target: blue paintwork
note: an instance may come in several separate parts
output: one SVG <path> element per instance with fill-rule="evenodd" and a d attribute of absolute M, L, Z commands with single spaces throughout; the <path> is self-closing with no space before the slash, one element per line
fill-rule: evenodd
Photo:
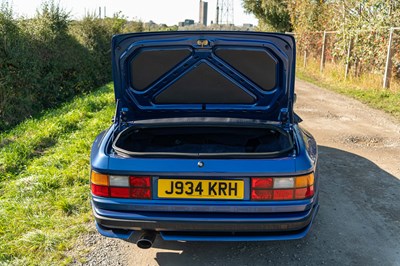
<path fill-rule="evenodd" d="M 96 222 L 95 221 L 96 228 L 99 233 L 104 236 L 112 238 L 117 238 L 125 240 L 127 240 L 131 239 L 135 231 L 131 230 L 114 230 L 108 229 L 100 225 Z"/>
<path fill-rule="evenodd" d="M 242 236 L 235 235 L 229 236 L 218 236 L 184 235 L 175 235 L 170 233 L 168 234 L 160 231 L 160 235 L 163 240 L 170 241 L 198 241 L 196 242 L 205 241 L 203 242 L 210 241 L 230 242 L 245 241 L 270 241 L 291 240 L 295 240 L 300 239 L 305 237 L 310 230 L 312 226 L 313 221 L 319 209 L 319 205 L 316 205 L 316 210 L 313 214 L 313 218 L 308 226 L 299 232 L 295 233 L 296 234 L 291 233 L 279 235 L 256 235 Z M 136 238 L 138 232 L 133 230 L 120 231 L 116 232 L 112 230 L 105 228 L 101 226 L 96 222 L 96 227 L 99 233 L 104 236 L 112 238 L 117 238 L 125 240 L 132 240 L 136 233 Z"/>
<path fill-rule="evenodd" d="M 287 108 L 289 113 L 289 120 L 293 121 L 292 113 L 293 109 L 295 64 L 295 42 L 293 36 L 275 33 L 245 32 L 201 31 L 203 32 L 173 32 L 141 33 L 117 35 L 113 37 L 112 44 L 113 72 L 115 96 L 121 103 L 120 108 L 127 108 L 126 116 L 129 121 L 136 120 L 160 118 L 198 116 L 225 117 L 228 110 L 230 117 L 251 118 L 260 118 L 264 120 L 275 121 L 279 120 L 279 115 L 282 108 Z M 189 72 L 201 64 L 205 63 L 226 78 L 234 83 L 248 94 L 255 95 L 256 102 L 252 104 L 207 104 L 207 109 L 203 110 L 203 104 L 157 104 L 153 101 L 155 96 L 181 78 L 184 74 Z M 272 55 L 273 59 L 278 62 L 277 81 L 275 88 L 269 91 L 264 91 L 249 79 L 220 59 L 214 53 L 214 48 L 222 46 L 251 50 L 258 49 Z M 130 84 L 130 63 L 142 49 L 156 49 L 160 47 L 170 49 L 181 47 L 190 51 L 191 55 L 169 71 L 156 82 L 143 91 L 135 91 Z M 210 49 L 202 49 L 196 42 L 201 39 L 210 41 Z"/>
<path fill-rule="evenodd" d="M 121 175 L 146 175 L 153 176 L 153 192 L 157 189 L 157 177 L 194 178 L 198 177 L 207 178 L 233 179 L 238 178 L 245 180 L 245 200 L 204 200 L 158 199 L 154 192 L 152 200 L 121 199 L 92 196 L 93 213 L 106 218 L 128 220 L 140 220 L 153 219 L 161 221 L 179 220 L 194 224 L 202 220 L 215 221 L 247 222 L 251 221 L 266 222 L 290 222 L 302 220 L 308 215 L 312 215 L 311 222 L 318 210 L 318 197 L 319 183 L 316 168 L 318 156 L 316 143 L 311 134 L 301 128 L 294 120 L 293 106 L 295 51 L 294 39 L 290 36 L 279 34 L 236 32 L 177 32 L 173 33 L 157 33 L 117 35 L 113 39 L 113 70 L 117 107 L 115 123 L 96 138 L 91 150 L 91 168 L 99 173 Z M 208 105 L 207 110 L 201 112 L 201 106 L 193 105 L 178 106 L 174 105 L 157 106 L 151 102 L 152 96 L 157 94 L 162 88 L 156 84 L 143 92 L 133 91 L 128 82 L 127 65 L 138 47 L 150 46 L 155 47 L 165 45 L 185 45 L 197 49 L 193 43 L 200 38 L 209 40 L 215 43 L 228 43 L 232 45 L 253 45 L 264 47 L 277 56 L 280 79 L 276 88 L 272 91 L 264 92 L 257 88 L 253 88 L 251 82 L 245 82 L 243 89 L 249 91 L 258 97 L 263 99 L 252 105 Z M 125 125 L 118 116 L 121 110 L 125 110 L 127 120 L 134 123 L 137 119 L 149 119 L 169 117 L 229 117 L 259 119 L 278 122 L 281 108 L 287 108 L 289 116 L 289 124 L 284 127 L 292 133 L 296 150 L 291 156 L 274 158 L 224 159 L 180 158 L 123 158 L 111 152 L 112 139 Z M 280 177 L 301 175 L 315 172 L 315 194 L 311 199 L 283 201 L 250 201 L 249 178 L 255 176 L 267 176 Z M 311 223 L 299 232 L 276 235 L 244 236 L 199 236 L 164 234 L 161 230 L 161 237 L 166 240 L 199 241 L 255 241 L 299 239 L 305 236 L 311 227 Z M 98 231 L 105 236 L 127 239 L 133 236 L 134 230 L 113 230 L 97 224 Z M 202 60 L 206 60 L 206 56 L 193 51 L 200 59 L 190 58 L 185 61 L 193 66 Z M 242 77 L 237 73 L 230 77 L 220 68 L 219 72 L 231 80 Z M 199 160 L 204 161 L 204 167 L 199 168 L 197 164 Z M 213 64 L 219 60 L 213 57 L 207 64 Z M 175 71 L 181 71 L 179 67 Z"/>
<path fill-rule="evenodd" d="M 198 213 L 176 212 L 168 212 L 164 211 L 160 212 L 124 212 L 112 210 L 106 210 L 94 207 L 94 211 L 100 216 L 118 219 L 139 220 L 169 221 L 199 223 L 203 221 L 224 222 L 262 222 L 266 223 L 271 222 L 291 222 L 303 220 L 307 218 L 311 212 L 312 209 L 310 209 L 298 212 L 280 213 L 279 212 L 263 213 L 259 212 L 256 216 L 252 213 L 232 213 L 228 216 L 226 213 L 206 212 Z"/>
<path fill-rule="evenodd" d="M 185 241 L 208 242 L 216 242 L 214 241 L 223 242 L 227 242 L 250 241 L 252 242 L 257 241 L 270 241 L 291 240 L 295 240 L 300 239 L 306 236 L 311 227 L 312 223 L 310 223 L 304 230 L 296 234 L 278 235 L 266 235 L 268 236 L 260 235 L 256 236 L 252 235 L 244 236 L 203 236 L 199 236 L 193 235 L 195 236 L 169 235 L 162 232 L 161 231 L 160 235 L 164 240 L 171 241 Z"/>
<path fill-rule="evenodd" d="M 298 212 L 310 209 L 315 203 L 315 197 L 309 199 L 288 201 L 272 201 L 268 202 L 260 201 L 236 201 L 216 200 L 212 201 L 208 200 L 178 200 L 170 199 L 150 200 L 123 199 L 105 198 L 92 195 L 92 200 L 96 207 L 107 210 L 128 211 L 137 211 L 182 212 L 212 212 L 235 213 L 273 213 Z"/>
<path fill-rule="evenodd" d="M 249 241 L 272 241 L 291 240 L 295 240 L 300 239 L 305 237 L 310 230 L 312 226 L 313 221 L 317 213 L 318 213 L 319 205 L 317 205 L 316 210 L 313 214 L 313 217 L 311 221 L 308 226 L 299 232 L 296 233 L 276 235 L 247 235 L 249 236 L 244 235 L 240 236 L 236 235 L 228 236 L 210 236 L 186 235 L 184 236 L 180 235 L 166 234 L 160 231 L 160 235 L 164 240 L 175 241 L 191 241 L 206 242 L 210 241 L 211 242 L 215 241 L 226 242 Z"/>

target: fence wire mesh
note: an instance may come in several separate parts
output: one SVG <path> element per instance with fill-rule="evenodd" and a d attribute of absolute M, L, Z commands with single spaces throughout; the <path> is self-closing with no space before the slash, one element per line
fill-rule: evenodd
<path fill-rule="evenodd" d="M 327 31 L 292 33 L 296 39 L 297 47 L 297 59 L 305 68 L 310 60 L 319 62 L 320 66 L 320 71 L 324 71 L 325 64 L 329 64 L 334 65 L 343 69 L 343 78 L 351 77 L 359 77 L 364 74 L 382 75 L 382 87 L 389 87 L 391 81 L 400 82 L 400 27 L 394 27 L 390 28 L 383 28 L 376 30 L 363 30 L 344 33 L 339 31 Z"/>

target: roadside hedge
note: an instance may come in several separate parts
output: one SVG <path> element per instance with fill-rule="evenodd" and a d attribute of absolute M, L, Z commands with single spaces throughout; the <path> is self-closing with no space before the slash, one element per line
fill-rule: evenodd
<path fill-rule="evenodd" d="M 7 129 L 28 117 L 36 115 L 46 109 L 54 107 L 76 95 L 87 92 L 111 80 L 111 60 L 110 41 L 113 34 L 126 31 L 125 25 L 140 25 L 140 22 L 129 22 L 118 14 L 111 18 L 100 19 L 93 16 L 88 16 L 81 20 L 75 21 L 70 20 L 69 13 L 51 1 L 43 3 L 33 18 L 29 19 L 15 17 L 11 7 L 5 1 L 0 7 L 0 131 Z M 135 27 L 134 29 L 141 29 L 141 27 Z M 127 30 L 133 30 L 131 26 Z"/>

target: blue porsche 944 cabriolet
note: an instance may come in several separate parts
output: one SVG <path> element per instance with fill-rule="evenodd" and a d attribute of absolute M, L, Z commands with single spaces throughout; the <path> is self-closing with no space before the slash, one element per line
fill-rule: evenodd
<path fill-rule="evenodd" d="M 252 32 L 197 31 L 193 32 L 161 32 L 115 35 L 112 40 L 112 56 L 116 111 L 111 127 L 96 138 L 91 151 L 91 172 L 90 179 L 93 211 L 98 231 L 103 235 L 134 241 L 142 248 L 150 248 L 157 234 L 164 240 L 187 241 L 258 241 L 299 239 L 306 235 L 318 210 L 317 146 L 313 136 L 299 126 L 300 118 L 293 112 L 295 73 L 295 42 L 292 36 L 283 34 Z"/>

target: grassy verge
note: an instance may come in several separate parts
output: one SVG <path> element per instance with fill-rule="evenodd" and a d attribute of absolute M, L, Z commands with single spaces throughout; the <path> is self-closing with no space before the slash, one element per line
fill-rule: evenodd
<path fill-rule="evenodd" d="M 322 74 L 319 70 L 319 62 L 313 60 L 309 60 L 306 67 L 302 67 L 302 60 L 299 60 L 296 71 L 296 74 L 299 78 L 314 84 L 351 97 L 356 99 L 374 108 L 383 110 L 400 119 L 400 84 L 393 81 L 390 89 L 382 89 L 382 74 L 367 74 L 356 78 L 351 76 L 345 81 L 343 75 L 344 71 L 343 67 L 331 64 L 327 64 Z"/>
<path fill-rule="evenodd" d="M 57 109 L 50 111 L 39 118 L 28 120 L 10 131 L 0 135 L 0 264 L 33 265 L 67 264 L 69 260 L 65 253 L 73 244 L 73 239 L 86 230 L 85 223 L 91 219 L 90 211 L 88 182 L 90 146 L 97 134 L 109 126 L 114 109 L 114 98 L 111 85 L 107 85 L 88 95 L 79 97 Z"/>

